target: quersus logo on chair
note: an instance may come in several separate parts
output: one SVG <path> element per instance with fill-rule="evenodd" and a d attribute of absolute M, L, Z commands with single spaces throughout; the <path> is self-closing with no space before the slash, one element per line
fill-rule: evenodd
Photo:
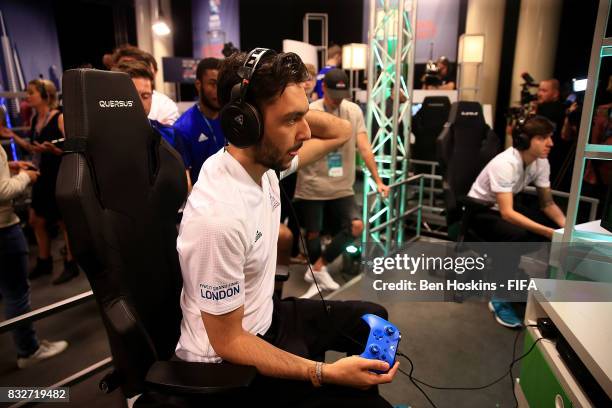
<path fill-rule="evenodd" d="M 102 108 L 131 108 L 133 105 L 133 101 L 131 100 L 100 100 L 98 105 Z"/>

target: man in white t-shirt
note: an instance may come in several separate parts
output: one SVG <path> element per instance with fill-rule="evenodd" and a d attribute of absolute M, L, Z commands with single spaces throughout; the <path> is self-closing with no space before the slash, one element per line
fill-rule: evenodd
<path fill-rule="evenodd" d="M 492 208 L 475 214 L 469 225 L 482 239 L 491 242 L 534 242 L 551 240 L 554 229 L 565 226 L 565 215 L 553 200 L 550 185 L 550 166 L 547 158 L 553 145 L 552 137 L 555 124 L 541 116 L 534 116 L 513 130 L 513 145 L 492 159 L 481 172 L 469 191 L 468 196 L 494 204 Z M 507 327 L 519 327 L 521 322 L 508 303 L 493 300 L 490 307 L 495 314 L 498 322 Z M 531 183 L 535 184 L 540 208 L 536 209 L 520 205 L 514 201 L 515 195 L 523 191 Z M 510 254 L 504 265 L 509 269 L 518 269 L 520 254 L 514 257 Z"/>
<path fill-rule="evenodd" d="M 345 334 L 362 342 L 366 341 L 370 329 L 359 320 L 364 313 L 373 313 L 385 318 L 385 309 L 373 303 L 328 301 L 326 309 L 320 301 L 290 298 L 281 300 L 273 297 L 280 212 L 279 179 L 316 160 L 345 143 L 352 132 L 348 122 L 323 112 L 309 111 L 307 99 L 301 83 L 307 77 L 306 69 L 298 56 L 292 53 L 275 54 L 270 52 L 263 55 L 247 85 L 244 99 L 258 110 L 263 123 L 262 140 L 242 150 L 231 143 L 206 161 L 185 207 L 177 244 L 183 277 L 181 334 L 176 351 L 177 357 L 186 361 L 223 362 L 255 366 L 260 374 L 245 395 L 224 396 L 231 405 L 243 400 L 265 402 L 266 406 L 336 406 L 340 401 L 354 407 L 391 407 L 377 392 L 375 385 L 392 381 L 397 369 L 383 362 L 351 356 L 326 365 L 322 363 L 326 351 L 331 349 L 356 354 L 362 353 L 365 345 L 353 343 Z M 246 53 L 237 53 L 224 60 L 218 77 L 218 95 L 222 106 L 229 102 L 233 86 L 242 81 L 238 73 L 244 74 Z M 384 374 L 373 374 L 374 369 L 388 372 Z M 323 388 L 317 388 L 321 383 L 330 384 Z"/>

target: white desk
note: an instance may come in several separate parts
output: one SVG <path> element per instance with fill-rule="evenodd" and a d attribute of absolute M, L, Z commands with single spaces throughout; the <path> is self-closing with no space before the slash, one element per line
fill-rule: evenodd
<path fill-rule="evenodd" d="M 612 397 L 612 302 L 574 302 L 574 300 L 588 292 L 595 298 L 609 298 L 612 293 L 612 284 L 597 282 L 557 281 L 536 279 L 537 291 L 530 292 L 525 317 L 525 324 L 535 324 L 537 318 L 549 317 L 608 396 Z M 592 406 L 582 389 L 559 356 L 554 344 L 546 339 L 536 345 L 575 408 Z M 527 328 L 534 339 L 541 337 L 537 328 Z M 563 302 L 552 302 L 547 299 L 560 299 L 567 300 Z"/>

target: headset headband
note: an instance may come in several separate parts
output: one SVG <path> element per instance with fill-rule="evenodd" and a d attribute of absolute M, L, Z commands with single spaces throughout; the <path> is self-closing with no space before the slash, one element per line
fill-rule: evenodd
<path fill-rule="evenodd" d="M 249 53 L 243 66 L 239 68 L 238 72 L 238 76 L 242 79 L 240 90 L 240 98 L 239 103 L 243 102 L 245 99 L 248 86 L 253 75 L 259 62 L 267 53 L 272 52 L 272 50 L 265 48 L 255 48 Z"/>

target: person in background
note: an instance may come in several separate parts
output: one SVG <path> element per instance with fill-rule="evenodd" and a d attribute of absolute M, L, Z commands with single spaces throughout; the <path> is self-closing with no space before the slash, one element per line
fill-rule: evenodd
<path fill-rule="evenodd" d="M 553 142 L 555 147 L 551 152 L 548 158 L 550 165 L 551 184 L 552 188 L 556 190 L 569 191 L 571 182 L 571 174 L 573 167 L 573 161 L 575 128 L 570 125 L 567 115 L 566 109 L 560 99 L 560 85 L 558 79 L 548 79 L 540 81 L 537 93 L 536 114 L 547 118 L 555 124 L 555 128 L 553 132 Z"/>
<path fill-rule="evenodd" d="M 219 120 L 220 105 L 217 96 L 217 79 L 220 60 L 215 58 L 205 58 L 199 62 L 196 71 L 195 87 L 198 94 L 198 102 L 180 116 L 173 126 L 184 136 L 186 153 L 190 166 L 190 174 L 192 182 L 196 183 L 202 165 L 209 157 L 225 146 L 226 142 Z"/>
<path fill-rule="evenodd" d="M 384 184 L 379 174 L 367 133 L 362 112 L 357 104 L 344 99 L 350 97 L 349 80 L 345 72 L 340 69 L 332 69 L 325 74 L 323 86 L 324 94 L 323 99 L 310 103 L 310 109 L 314 111 L 324 111 L 351 123 L 351 139 L 342 146 L 321 159 L 299 171 L 295 194 L 296 202 L 302 215 L 303 225 L 307 232 L 307 245 L 314 276 L 307 270 L 304 279 L 313 285 L 300 297 L 308 298 L 318 293 L 317 287 L 314 283 L 315 278 L 322 290 L 336 290 L 340 285 L 330 276 L 326 265 L 340 255 L 346 246 L 360 236 L 363 230 L 363 222 L 357 207 L 353 185 L 355 181 L 355 152 L 357 148 L 376 184 L 378 192 L 385 197 L 389 194 L 389 187 Z M 340 230 L 332 239 L 331 243 L 322 252 L 320 236 L 325 216 L 339 223 Z"/>
<path fill-rule="evenodd" d="M 309 75 L 309 77 L 304 83 L 304 87 L 309 103 L 314 101 L 318 99 L 318 94 L 314 90 L 316 83 L 316 72 L 314 64 L 305 64 Z"/>
<path fill-rule="evenodd" d="M 328 48 L 326 65 L 320 70 L 316 77 L 315 91 L 317 95 L 317 99 L 323 98 L 323 89 L 322 84 L 326 73 L 333 69 L 341 66 L 342 62 L 342 48 L 337 45 L 333 45 Z"/>
<path fill-rule="evenodd" d="M 152 100 L 153 74 L 147 65 L 140 61 L 125 61 L 115 66 L 112 70 L 126 73 L 130 76 L 142 103 L 146 115 L 151 110 Z M 183 160 L 186 170 L 188 190 L 192 189 L 188 170 L 189 166 L 189 159 L 185 153 L 184 143 L 182 135 L 171 126 L 165 125 L 155 120 L 149 119 L 151 126 L 159 132 L 162 136 L 179 154 Z"/>
<path fill-rule="evenodd" d="M 537 116 L 525 120 L 527 121 L 513 130 L 513 145 L 493 158 L 483 169 L 470 189 L 468 196 L 493 204 L 492 208 L 478 212 L 473 216 L 473 220 L 470 224 L 476 233 L 487 242 L 550 242 L 555 229 L 564 227 L 566 219 L 564 213 L 554 202 L 550 186 L 550 166 L 547 158 L 554 144 L 552 140 L 554 124 L 545 117 Z M 496 321 L 503 326 L 512 328 L 521 326 L 522 320 L 517 316 L 510 303 L 494 297 L 489 304 L 489 308 L 495 315 Z M 540 208 L 533 208 L 521 205 L 515 201 L 515 195 L 521 192 L 531 183 L 535 184 Z M 518 271 L 521 254 L 515 253 L 510 248 L 508 253 L 503 255 L 495 269 L 503 271 Z"/>
<path fill-rule="evenodd" d="M 12 207 L 12 200 L 24 192 L 28 185 L 36 182 L 40 175 L 31 162 L 8 162 L 5 150 L 0 146 L 0 292 L 4 302 L 5 316 L 7 320 L 30 312 L 30 286 L 27 278 L 28 268 L 28 248 L 26 240 L 20 225 L 20 221 Z M 69 346 L 66 341 L 50 342 L 46 340 L 38 340 L 32 322 L 20 326 L 12 331 L 14 343 L 17 350 L 17 364 L 19 368 L 25 368 L 63 352 Z"/>
<path fill-rule="evenodd" d="M 54 84 L 50 81 L 43 79 L 36 79 L 28 82 L 27 93 L 27 101 L 36 113 L 32 119 L 30 132 L 32 143 L 22 138 L 7 128 L 0 129 L 0 136 L 13 139 L 20 147 L 34 155 L 34 162 L 40 172 L 40 177 L 32 190 L 32 200 L 29 215 L 29 222 L 33 229 L 38 246 L 38 261 L 29 276 L 31 280 L 53 272 L 53 260 L 51 254 L 51 241 L 49 236 L 48 227 L 55 224 L 59 225 L 64 235 L 66 246 L 66 253 L 64 263 L 64 270 L 52 280 L 52 284 L 60 284 L 68 281 L 77 276 L 79 272 L 78 266 L 72 255 L 68 238 L 55 197 L 55 187 L 60 164 L 64 139 L 64 128 L 63 115 L 58 108 L 57 91 Z"/>
<path fill-rule="evenodd" d="M 174 101 L 164 94 L 155 89 L 155 80 L 158 70 L 158 64 L 154 57 L 149 53 L 131 45 L 124 45 L 115 49 L 112 57 L 113 67 L 122 62 L 133 61 L 140 61 L 148 65 L 153 74 L 153 88 L 151 108 L 148 114 L 148 118 L 156 121 L 164 125 L 172 126 L 179 116 L 178 106 Z"/>
<path fill-rule="evenodd" d="M 439 70 L 439 76 L 441 80 L 441 85 L 436 89 L 445 90 L 454 90 L 456 86 L 455 79 L 451 74 L 450 66 L 450 62 L 447 57 L 441 55 L 438 59 L 436 64 Z"/>

